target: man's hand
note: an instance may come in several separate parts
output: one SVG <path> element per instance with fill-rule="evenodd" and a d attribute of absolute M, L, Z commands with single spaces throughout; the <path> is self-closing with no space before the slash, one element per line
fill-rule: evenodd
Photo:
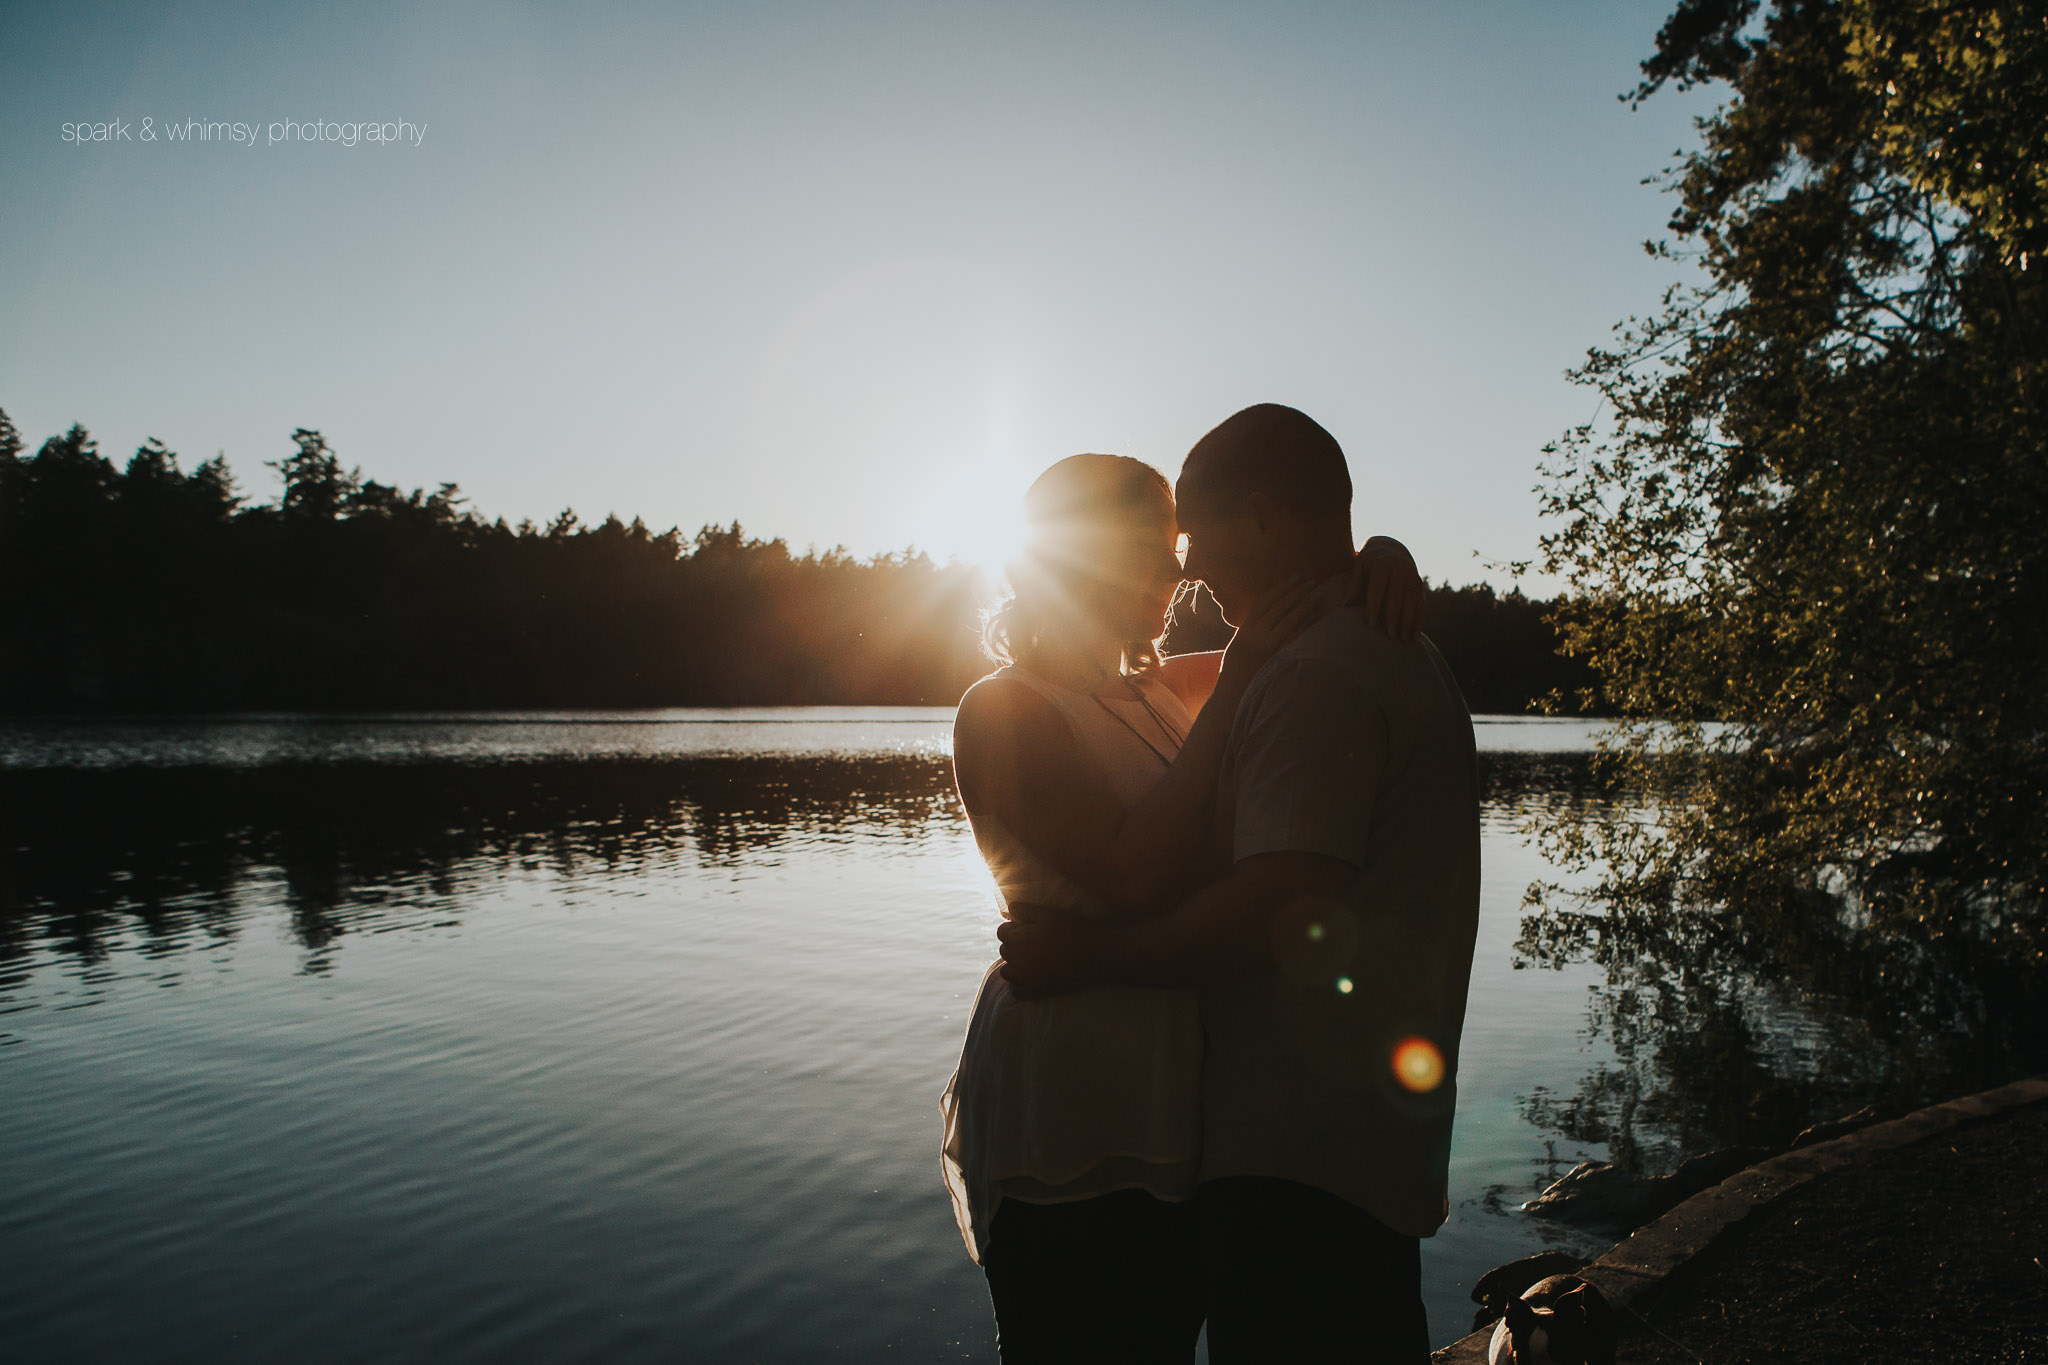
<path fill-rule="evenodd" d="M 1227 984 L 1293 960 L 1290 954 L 1276 949 L 1274 935 L 1321 942 L 1308 928 L 1320 904 L 1341 898 L 1354 873 L 1350 863 L 1317 853 L 1278 851 L 1242 858 L 1227 877 L 1207 887 L 1172 911 L 1144 918 L 1123 919 L 1019 903 L 1009 904 L 1010 921 L 998 927 L 1002 975 L 1019 999 L 1039 999 L 1110 983 L 1167 988 Z M 1301 900 L 1287 916 L 1278 912 Z"/>
<path fill-rule="evenodd" d="M 1002 961 L 1001 974 L 1018 998 L 1030 1000 L 1067 994 L 1105 980 L 1103 933 L 1083 915 L 1063 914 L 1021 903 L 1010 906 L 1013 918 L 997 928 Z"/>

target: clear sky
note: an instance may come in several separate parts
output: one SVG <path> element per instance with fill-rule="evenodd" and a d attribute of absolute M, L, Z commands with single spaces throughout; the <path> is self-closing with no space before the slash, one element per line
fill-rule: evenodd
<path fill-rule="evenodd" d="M 655 529 L 739 520 L 755 533 L 869 553 L 909 545 L 986 562 L 1000 558 L 1022 489 L 1044 464 L 1080 449 L 1134 454 L 1173 472 L 1193 439 L 1239 406 L 1268 399 L 1302 406 L 1345 443 L 1359 488 L 1357 527 L 1402 535 L 1434 580 L 1506 579 L 1484 564 L 1531 556 L 1540 527 L 1532 488 L 1540 447 L 1595 408 L 1561 373 L 1675 276 L 1639 249 L 1661 231 L 1671 200 L 1642 182 L 1688 143 L 1705 99 L 1663 94 L 1635 113 L 1620 103 L 1672 0 L 1170 4 L 1052 3 L 118 5 L 16 1 L 0 10 L 0 399 L 31 444 L 79 420 L 117 461 L 153 433 L 193 464 L 224 450 L 248 494 L 269 499 L 293 427 L 315 427 L 364 474 L 406 486 L 453 481 L 489 516 L 640 515 Z M 389 144 L 289 140 L 284 121 L 411 123 Z M 256 141 L 169 141 L 163 128 L 192 119 L 253 125 Z M 61 125 L 119 121 L 127 141 L 67 143 Z"/>

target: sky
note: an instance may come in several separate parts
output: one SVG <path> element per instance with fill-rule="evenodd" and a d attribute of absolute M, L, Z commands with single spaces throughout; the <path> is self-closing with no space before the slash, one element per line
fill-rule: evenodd
<path fill-rule="evenodd" d="M 1645 257 L 1673 202 L 1645 179 L 1671 164 L 1712 97 L 1666 92 L 1633 111 L 1623 102 L 1672 0 L 1356 0 L 1327 4 L 901 3 L 249 5 L 16 0 L 0 16 L 0 402 L 32 444 L 79 421 L 118 463 L 152 434 L 193 464 L 223 452 L 250 497 L 271 500 L 293 428 L 312 427 L 365 476 L 411 488 L 451 481 L 493 518 L 641 516 L 655 530 L 739 521 L 753 534 L 868 554 L 905 548 L 998 565 L 1014 543 L 1018 499 L 1040 468 L 1082 449 L 1136 455 L 1173 474 L 1191 443 L 1236 408 L 1267 400 L 1300 406 L 1339 437 L 1353 466 L 1357 531 L 1401 536 L 1432 581 L 1510 583 L 1504 564 L 1533 557 L 1543 527 L 1534 490 L 1541 447 L 1598 410 L 1563 374 L 1627 315 L 1649 312 L 1681 267 Z M 190 120 L 248 125 L 249 139 L 169 136 Z M 348 124 L 377 124 L 390 140 L 337 142 Z M 65 124 L 114 125 L 111 141 L 78 141 Z"/>

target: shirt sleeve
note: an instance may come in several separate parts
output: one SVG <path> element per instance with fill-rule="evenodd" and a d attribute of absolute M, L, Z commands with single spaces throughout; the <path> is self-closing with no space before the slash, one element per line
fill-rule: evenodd
<path fill-rule="evenodd" d="M 1369 815 L 1382 780 L 1387 754 L 1386 723 L 1381 709 L 1359 680 L 1327 661 L 1304 659 L 1281 662 L 1247 701 L 1236 739 L 1232 858 L 1236 862 L 1265 852 L 1310 852 L 1336 858 L 1356 868 L 1365 862 Z"/>

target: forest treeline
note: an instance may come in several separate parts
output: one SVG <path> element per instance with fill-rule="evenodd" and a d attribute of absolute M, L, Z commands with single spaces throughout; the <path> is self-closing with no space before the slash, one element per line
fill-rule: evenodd
<path fill-rule="evenodd" d="M 317 430 L 296 430 L 293 454 L 272 463 L 284 485 L 275 503 L 250 503 L 220 457 L 184 472 L 176 455 L 152 438 L 118 469 L 78 425 L 27 454 L 14 424 L 0 411 L 0 708 L 12 713 L 820 704 L 949 704 L 990 666 L 979 651 L 979 620 L 992 586 L 977 569 L 911 552 L 860 559 L 840 549 L 794 554 L 784 541 L 751 538 L 736 524 L 654 534 L 639 519 L 587 525 L 567 511 L 545 525 L 488 520 L 467 507 L 456 485 L 404 492 L 345 467 Z M 1558 656 L 1547 604 L 1475 587 L 1431 592 L 1428 625 L 1478 711 L 1523 711 L 1551 691 L 1586 687 L 1584 669 Z M 1169 645 L 1190 643 L 1217 624 L 1191 613 Z"/>

